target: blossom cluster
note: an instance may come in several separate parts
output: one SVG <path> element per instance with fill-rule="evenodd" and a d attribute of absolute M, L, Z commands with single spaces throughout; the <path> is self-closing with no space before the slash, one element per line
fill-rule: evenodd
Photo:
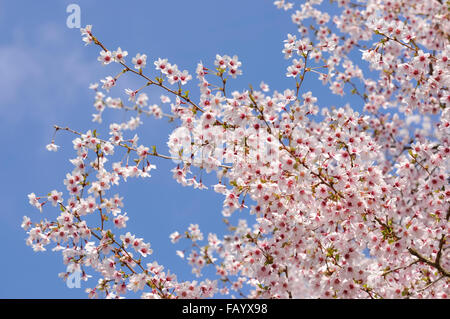
<path fill-rule="evenodd" d="M 30 204 L 40 210 L 49 203 L 60 208 L 61 214 L 56 220 L 33 223 L 25 216 L 22 226 L 28 233 L 27 244 L 40 251 L 53 241 L 71 269 L 82 269 L 84 280 L 89 277 L 85 268 L 90 267 L 102 276 L 96 286 L 87 290 L 90 297 L 104 296 L 111 298 L 125 296 L 127 291 L 142 291 L 143 298 L 207 298 L 218 294 L 254 298 L 447 298 L 450 292 L 449 220 L 450 216 L 449 158 L 450 150 L 449 44 L 450 22 L 444 1 L 399 0 L 335 1 L 326 7 L 321 0 L 307 0 L 298 5 L 290 20 L 298 27 L 298 35 L 288 34 L 282 45 L 282 53 L 289 62 L 285 75 L 292 79 L 293 87 L 277 92 L 262 81 L 258 89 L 228 90 L 228 80 L 243 74 L 238 56 L 216 55 L 213 68 L 198 62 L 195 73 L 199 89 L 199 99 L 194 99 L 185 87 L 194 77 L 163 58 L 154 59 L 157 74 L 148 76 L 143 70 L 150 58 L 139 53 L 127 63 L 128 51 L 110 51 L 93 35 L 91 25 L 81 30 L 84 42 L 101 47 L 99 62 L 104 66 L 116 61 L 121 67 L 121 72 L 90 86 L 94 91 L 94 122 L 102 123 L 102 114 L 106 108 L 137 112 L 128 121 L 109 124 L 109 139 L 101 139 L 95 131 L 84 133 L 56 126 L 56 131 L 68 131 L 77 136 L 73 142 L 77 157 L 71 160 L 74 170 L 66 175 L 64 182 L 69 199 L 63 201 L 63 192 L 54 190 L 44 196 L 28 195 Z M 169 238 L 173 243 L 188 241 L 192 249 L 176 251 L 202 281 L 178 281 L 176 276 L 155 261 L 144 265 L 141 259 L 151 256 L 150 244 L 128 232 L 116 236 L 117 231 L 125 229 L 129 215 L 122 211 L 124 198 L 109 194 L 112 187 L 133 177 L 148 178 L 157 158 L 174 161 L 172 176 L 180 185 L 203 189 L 208 188 L 196 172 L 216 173 L 218 182 L 210 187 L 223 196 L 222 217 L 229 232 L 221 238 L 213 233 L 204 234 L 196 223 L 183 232 L 174 231 Z M 157 118 L 167 117 L 178 124 L 168 137 L 168 156 L 158 152 L 155 147 L 138 145 L 138 135 L 128 139 L 127 133 L 143 124 L 142 113 Z M 320 107 L 314 92 L 304 90 L 303 85 L 313 75 L 335 95 L 354 95 L 360 101 L 354 105 Z M 130 104 L 106 95 L 126 73 L 142 79 L 142 88 L 124 90 Z M 151 106 L 145 89 L 162 90 L 161 103 L 171 105 L 167 114 L 157 102 Z M 251 216 L 232 225 L 228 218 L 239 210 Z M 274 3 L 279 9 L 292 10 L 296 4 L 282 0 Z M 122 160 L 108 165 L 108 158 L 121 151 L 126 153 Z M 207 267 L 214 267 L 217 277 L 206 279 L 203 270 Z M 96 214 L 100 220 L 96 226 L 88 226 L 88 216 Z M 59 148 L 53 142 L 46 147 L 52 152 Z"/>

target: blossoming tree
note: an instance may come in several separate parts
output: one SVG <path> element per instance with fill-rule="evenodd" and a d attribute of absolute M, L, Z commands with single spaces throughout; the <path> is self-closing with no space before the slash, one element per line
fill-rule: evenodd
<path fill-rule="evenodd" d="M 307 0 L 297 4 L 279 0 L 274 3 L 280 9 L 296 11 L 290 15 L 299 32 L 287 35 L 282 53 L 289 63 L 285 76 L 292 78 L 293 86 L 281 92 L 271 92 L 267 83 L 230 92 L 226 84 L 242 73 L 238 56 L 217 55 L 213 65 L 198 64 L 194 75 L 163 58 L 154 59 L 139 53 L 130 59 L 126 50 L 109 48 L 89 26 L 81 29 L 84 42 L 100 48 L 99 60 L 103 65 L 118 64 L 120 72 L 90 86 L 95 92 L 93 121 L 101 123 L 103 111 L 108 108 L 136 112 L 128 122 L 109 124 L 109 136 L 102 137 L 94 130 L 81 133 L 72 128 L 55 126 L 56 132 L 67 131 L 74 135 L 73 145 L 76 155 L 70 160 L 74 167 L 64 178 L 65 191 L 54 190 L 46 195 L 28 194 L 30 204 L 40 210 L 61 209 L 57 220 L 34 222 L 24 216 L 22 226 L 28 233 L 27 245 L 40 252 L 50 245 L 61 251 L 69 272 L 60 274 L 64 279 L 77 269 L 86 280 L 89 273 L 97 272 L 101 278 L 96 285 L 86 290 L 90 297 L 122 298 L 129 291 L 141 291 L 144 298 L 209 298 L 217 294 L 256 298 L 448 298 L 450 278 L 450 255 L 448 238 L 450 209 L 449 167 L 450 105 L 449 83 L 450 27 L 448 5 L 445 0 L 330 0 L 331 4 L 322 4 L 322 0 Z M 127 214 L 123 212 L 122 196 L 111 194 L 111 189 L 131 178 L 148 178 L 158 160 L 174 160 L 173 177 L 180 185 L 202 189 L 207 187 L 194 175 L 195 171 L 217 172 L 217 183 L 212 187 L 224 197 L 222 214 L 226 221 L 237 209 L 256 217 L 256 223 L 241 219 L 237 225 L 228 224 L 229 234 L 221 238 L 211 233 L 204 237 L 197 224 L 170 235 L 171 241 L 190 240 L 192 249 L 186 257 L 200 281 L 184 282 L 151 258 L 151 244 L 126 231 Z M 129 133 L 142 124 L 143 115 L 171 119 L 178 127 L 169 135 L 167 151 L 139 144 L 137 135 Z M 350 106 L 319 109 L 317 97 L 302 88 L 306 76 L 318 77 L 333 94 L 358 96 L 365 107 L 358 113 Z M 109 91 L 123 76 L 135 76 L 143 82 L 141 88 L 125 90 L 126 99 L 108 96 Z M 170 112 L 165 113 L 159 104 L 150 105 L 145 90 L 153 86 L 161 91 L 161 102 L 170 104 Z M 191 82 L 200 89 L 200 99 L 192 99 L 187 88 Z M 216 269 L 216 278 L 205 278 L 202 271 L 206 266 Z M 96 225 L 87 221 L 88 215 L 98 216 Z M 46 147 L 52 152 L 59 147 L 53 142 Z"/>

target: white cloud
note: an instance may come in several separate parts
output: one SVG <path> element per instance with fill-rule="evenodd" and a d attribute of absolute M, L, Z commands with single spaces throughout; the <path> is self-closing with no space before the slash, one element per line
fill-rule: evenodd
<path fill-rule="evenodd" d="M 3 74 L 0 78 L 0 86 L 1 90 L 0 99 L 1 112 L 5 111 L 4 108 L 8 108 L 7 103 L 12 102 L 20 97 L 20 93 L 26 90 L 27 85 L 31 85 L 31 80 L 37 80 L 43 73 L 42 67 L 34 58 L 29 50 L 13 45 L 7 46 L 0 46 L 0 74 Z"/>
<path fill-rule="evenodd" d="M 12 31 L 13 38 L 10 43 L 0 44 L 0 104 L 0 111 L 4 120 L 16 122 L 21 120 L 27 113 L 44 118 L 52 112 L 52 104 L 59 99 L 75 98 L 79 92 L 80 88 L 86 89 L 90 82 L 95 80 L 100 70 L 96 66 L 96 61 L 89 61 L 83 57 L 83 50 L 86 50 L 81 41 L 72 44 L 74 36 L 68 36 L 68 32 L 75 32 L 79 30 L 64 30 L 65 26 L 50 24 L 46 24 L 29 32 L 17 28 Z"/>

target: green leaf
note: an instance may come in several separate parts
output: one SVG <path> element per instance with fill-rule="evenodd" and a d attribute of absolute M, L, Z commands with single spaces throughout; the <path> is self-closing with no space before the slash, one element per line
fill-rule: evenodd
<path fill-rule="evenodd" d="M 269 254 L 266 258 L 265 265 L 273 264 L 273 257 L 270 255 Z"/>
<path fill-rule="evenodd" d="M 288 242 L 284 242 L 282 245 L 282 249 L 283 248 L 290 245 L 292 243 Z"/>

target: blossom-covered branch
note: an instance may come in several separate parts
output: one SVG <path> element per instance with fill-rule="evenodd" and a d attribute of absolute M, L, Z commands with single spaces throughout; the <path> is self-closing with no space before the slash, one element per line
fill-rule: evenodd
<path fill-rule="evenodd" d="M 136 113 L 125 122 L 109 124 L 109 138 L 100 138 L 96 130 L 80 133 L 68 127 L 55 126 L 56 132 L 64 130 L 76 135 L 73 144 L 77 156 L 69 161 L 75 166 L 64 181 L 69 199 L 63 200 L 63 192 L 57 189 L 43 196 L 29 195 L 30 204 L 42 211 L 51 205 L 62 210 L 57 220 L 34 223 L 26 216 L 22 225 L 28 232 L 27 244 L 39 252 L 53 241 L 71 270 L 82 269 L 86 281 L 89 267 L 101 277 L 96 286 L 88 290 L 90 297 L 118 298 L 126 295 L 127 290 L 142 291 L 143 298 L 207 298 L 219 295 L 255 298 L 448 298 L 450 278 L 449 232 L 450 198 L 449 178 L 450 130 L 449 17 L 447 6 L 440 1 L 401 0 L 333 1 L 326 6 L 321 0 L 308 0 L 300 3 L 278 0 L 273 3 L 280 9 L 295 11 L 289 16 L 298 29 L 298 34 L 288 34 L 280 47 L 288 65 L 282 73 L 292 80 L 292 87 L 281 91 L 271 90 L 266 82 L 240 90 L 232 90 L 231 80 L 242 75 L 242 65 L 237 56 L 216 55 L 212 66 L 199 62 L 195 71 L 198 99 L 192 88 L 193 75 L 162 58 L 153 58 L 154 70 L 147 71 L 149 55 L 138 53 L 127 62 L 128 52 L 118 48 L 112 52 L 94 34 L 90 25 L 82 29 L 83 42 L 101 47 L 98 59 L 102 65 L 117 65 L 120 71 L 90 86 L 95 92 L 93 122 L 102 123 L 102 114 L 107 108 Z M 172 177 L 182 185 L 204 190 L 203 173 L 217 172 L 217 183 L 210 186 L 224 197 L 222 213 L 228 232 L 221 238 L 212 232 L 204 237 L 199 225 L 193 224 L 184 232 L 175 231 L 169 236 L 173 243 L 183 241 L 189 248 L 175 252 L 189 264 L 200 281 L 183 281 L 155 261 L 144 264 L 142 258 L 149 258 L 153 250 L 143 239 L 124 231 L 129 215 L 123 212 L 123 198 L 111 193 L 113 188 L 133 177 L 149 178 L 155 160 L 173 160 Z M 159 118 L 167 117 L 175 127 L 168 138 L 168 156 L 151 147 L 138 144 L 139 137 L 126 135 L 142 126 L 142 114 Z M 304 83 L 317 80 L 334 95 L 357 98 L 342 106 L 320 106 L 320 87 L 316 93 L 305 90 Z M 107 96 L 124 76 L 136 76 L 142 82 L 139 88 L 125 90 L 126 103 L 119 97 Z M 149 103 L 148 90 L 161 90 L 160 101 Z M 240 209 L 243 217 L 233 226 L 227 219 Z M 209 267 L 216 269 L 216 276 L 207 276 L 203 270 Z M 54 136 L 47 150 L 58 151 Z"/>

